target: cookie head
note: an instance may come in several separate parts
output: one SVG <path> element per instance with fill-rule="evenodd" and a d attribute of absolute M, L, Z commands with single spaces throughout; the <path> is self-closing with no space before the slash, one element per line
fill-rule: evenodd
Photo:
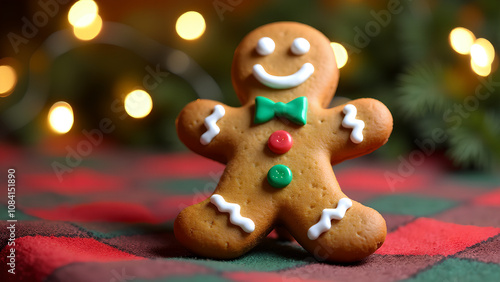
<path fill-rule="evenodd" d="M 304 24 L 288 22 L 278 22 L 265 25 L 253 31 L 244 38 L 236 50 L 233 60 L 232 71 L 233 85 L 242 104 L 253 101 L 256 96 L 264 96 L 276 101 L 286 101 L 305 95 L 311 102 L 315 101 L 326 107 L 332 99 L 338 80 L 338 72 L 333 51 L 330 45 L 330 40 L 317 30 Z"/>

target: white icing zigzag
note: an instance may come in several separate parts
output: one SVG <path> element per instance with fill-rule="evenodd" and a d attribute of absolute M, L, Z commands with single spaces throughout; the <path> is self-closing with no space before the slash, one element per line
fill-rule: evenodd
<path fill-rule="evenodd" d="M 217 194 L 213 194 L 210 199 L 211 203 L 217 207 L 220 212 L 229 212 L 230 222 L 233 224 L 238 226 L 242 228 L 245 232 L 250 233 L 255 230 L 255 224 L 251 219 L 241 216 L 240 212 L 241 208 L 240 205 L 226 202 L 222 196 Z"/>
<path fill-rule="evenodd" d="M 216 105 L 214 108 L 214 112 L 206 118 L 205 119 L 204 124 L 207 129 L 207 131 L 201 136 L 200 141 L 201 145 L 206 145 L 210 143 L 214 137 L 220 133 L 220 129 L 216 124 L 216 122 L 222 118 L 225 114 L 225 110 L 223 106 L 221 105 Z"/>
<path fill-rule="evenodd" d="M 346 128 L 353 128 L 352 132 L 351 133 L 350 138 L 353 143 L 358 144 L 362 142 L 363 140 L 363 136 L 362 132 L 365 126 L 365 124 L 362 120 L 356 119 L 357 111 L 356 107 L 351 104 L 349 104 L 344 107 L 343 112 L 345 116 L 342 122 L 342 126 Z"/>
<path fill-rule="evenodd" d="M 341 198 L 338 203 L 337 208 L 333 209 L 324 209 L 321 216 L 320 220 L 314 225 L 309 229 L 307 235 L 310 240 L 314 240 L 318 238 L 321 234 L 331 228 L 331 219 L 341 220 L 344 216 L 346 212 L 352 205 L 352 201 L 347 198 Z"/>

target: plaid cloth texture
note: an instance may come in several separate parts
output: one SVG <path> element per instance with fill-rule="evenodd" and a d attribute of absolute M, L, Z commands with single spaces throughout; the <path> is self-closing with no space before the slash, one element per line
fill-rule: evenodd
<path fill-rule="evenodd" d="M 343 191 L 351 198 L 376 209 L 384 215 L 388 226 L 388 234 L 385 244 L 374 254 L 357 264 L 339 265 L 319 262 L 294 242 L 278 241 L 274 232 L 260 245 L 243 257 L 232 260 L 213 260 L 194 256 L 178 243 L 173 234 L 173 221 L 180 210 L 211 195 L 224 166 L 192 154 L 157 154 L 149 152 L 128 152 L 114 149 L 95 151 L 80 160 L 68 158 L 62 154 L 45 153 L 3 145 L 0 149 L 1 165 L 0 218 L 0 281 L 174 281 L 181 280 L 226 281 L 500 281 L 500 176 L 470 172 L 452 173 L 438 161 L 430 159 L 418 166 L 401 166 L 405 163 L 385 164 L 366 158 L 349 161 L 334 168 Z M 7 168 L 16 168 L 15 275 L 8 273 L 9 237 L 7 205 Z M 53 164 L 62 164 L 69 168 L 58 177 L 53 168 Z M 392 176 L 397 176 L 390 186 L 386 178 Z"/>

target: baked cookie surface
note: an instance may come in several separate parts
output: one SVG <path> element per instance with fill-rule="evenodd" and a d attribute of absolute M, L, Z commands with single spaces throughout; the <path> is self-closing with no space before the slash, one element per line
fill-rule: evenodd
<path fill-rule="evenodd" d="M 232 69 L 233 86 L 243 106 L 237 108 L 228 106 L 216 101 L 198 100 L 187 105 L 179 115 L 176 124 L 179 138 L 192 151 L 225 164 L 226 168 L 212 196 L 202 202 L 186 208 L 178 216 L 174 225 L 175 236 L 180 243 L 196 254 L 214 258 L 234 258 L 246 253 L 278 225 L 287 229 L 297 242 L 318 259 L 336 262 L 350 262 L 360 260 L 376 251 L 385 242 L 386 224 L 381 214 L 349 198 L 340 190 L 331 165 L 369 153 L 386 143 L 392 130 L 392 117 L 388 109 L 379 101 L 372 99 L 359 99 L 330 109 L 326 108 L 333 97 L 337 85 L 339 73 L 329 39 L 315 29 L 304 24 L 289 22 L 279 22 L 261 26 L 245 37 L 235 51 Z"/>

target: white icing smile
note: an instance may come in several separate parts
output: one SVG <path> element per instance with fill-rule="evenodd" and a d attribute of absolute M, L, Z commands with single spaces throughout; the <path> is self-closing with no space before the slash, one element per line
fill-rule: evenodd
<path fill-rule="evenodd" d="M 310 63 L 305 63 L 298 71 L 293 74 L 286 76 L 275 76 L 267 73 L 261 64 L 255 64 L 253 67 L 253 74 L 256 79 L 264 85 L 274 89 L 286 89 L 298 86 L 307 80 L 314 72 L 314 66 Z"/>

